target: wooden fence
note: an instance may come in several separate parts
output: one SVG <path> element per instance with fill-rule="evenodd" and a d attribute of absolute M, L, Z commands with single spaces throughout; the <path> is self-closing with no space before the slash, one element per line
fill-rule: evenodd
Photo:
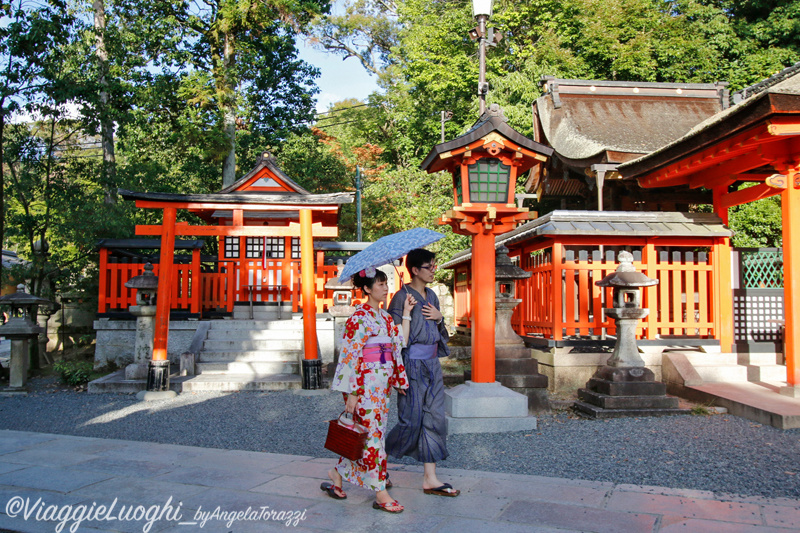
<path fill-rule="evenodd" d="M 261 259 L 220 261 L 201 263 L 197 254 L 195 259 L 183 259 L 176 255 L 176 262 L 173 266 L 173 282 L 171 300 L 171 309 L 185 311 L 202 316 L 212 311 L 232 312 L 235 302 L 249 302 L 251 297 L 254 302 L 291 302 L 293 312 L 298 312 L 302 305 L 300 260 L 269 259 L 265 269 Z M 127 311 L 130 305 L 135 305 L 135 291 L 124 286 L 125 282 L 144 272 L 144 262 L 123 260 L 119 262 L 109 256 L 107 249 L 101 249 L 100 272 L 100 288 L 98 312 L 102 313 Z M 324 313 L 334 304 L 333 291 L 324 288 L 327 282 L 338 276 L 337 266 L 325 264 L 323 251 L 318 251 L 315 260 L 315 300 L 317 313 Z M 396 281 L 395 286 L 390 288 L 390 297 L 401 285 Z M 154 263 L 154 274 L 159 276 L 159 264 Z M 362 300 L 354 295 L 354 305 Z M 189 262 L 185 264 L 177 264 L 181 260 Z"/>
<path fill-rule="evenodd" d="M 616 334 L 613 320 L 605 317 L 603 309 L 612 306 L 612 289 L 598 287 L 595 283 L 617 268 L 616 256 L 622 248 L 633 252 L 635 269 L 659 281 L 658 285 L 642 289 L 642 305 L 650 310 L 649 316 L 641 321 L 637 331 L 638 338 L 654 339 L 669 336 L 704 338 L 717 338 L 718 330 L 714 305 L 715 297 L 713 253 L 708 240 L 695 242 L 685 239 L 679 244 L 663 245 L 664 239 L 640 239 L 639 242 L 613 243 L 603 246 L 597 245 L 548 241 L 537 246 L 510 251 L 520 267 L 531 273 L 531 277 L 516 283 L 516 297 L 522 300 L 512 315 L 512 324 L 517 334 L 554 340 Z M 457 326 L 469 326 L 469 273 L 467 265 L 456 268 L 455 295 Z"/>

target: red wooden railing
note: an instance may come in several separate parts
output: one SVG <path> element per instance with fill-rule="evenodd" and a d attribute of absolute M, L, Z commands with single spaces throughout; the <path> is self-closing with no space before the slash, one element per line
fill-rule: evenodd
<path fill-rule="evenodd" d="M 217 310 L 232 312 L 235 302 L 248 302 L 251 294 L 254 302 L 291 302 L 293 312 L 298 312 L 302 305 L 302 294 L 300 286 L 300 260 L 269 259 L 265 269 L 261 259 L 247 259 L 240 261 L 233 260 L 217 262 L 215 271 L 204 271 L 199 263 L 173 265 L 173 285 L 171 299 L 171 309 L 201 314 Z M 135 291 L 124 286 L 125 282 L 144 272 L 144 262 L 110 262 L 107 249 L 100 249 L 100 292 L 98 312 L 127 311 L 129 305 L 135 305 Z M 324 254 L 318 251 L 315 266 L 316 274 L 315 287 L 316 313 L 324 313 L 334 304 L 332 291 L 324 288 L 327 282 L 338 275 L 337 266 L 324 264 Z M 400 286 L 398 281 L 395 288 L 390 288 L 390 297 Z M 159 275 L 159 264 L 154 264 L 154 274 Z M 359 295 L 354 295 L 353 304 L 361 302 Z M 200 274 L 196 280 L 194 273 Z"/>
<path fill-rule="evenodd" d="M 541 337 L 561 341 L 566 337 L 615 335 L 614 321 L 604 316 L 603 308 L 612 307 L 612 289 L 597 287 L 595 283 L 617 268 L 616 255 L 623 243 L 611 241 L 603 250 L 599 245 L 574 244 L 550 241 L 529 248 L 512 250 L 510 255 L 517 257 L 520 267 L 533 275 L 516 283 L 516 297 L 522 300 L 512 315 L 512 326 L 520 335 Z M 708 241 L 683 240 L 679 244 L 671 243 L 669 247 L 660 246 L 664 241 L 641 239 L 635 242 L 627 241 L 623 245 L 635 253 L 634 268 L 659 281 L 657 286 L 642 289 L 642 306 L 651 310 L 649 316 L 641 321 L 636 333 L 639 338 L 655 339 L 659 336 L 685 336 L 705 338 L 718 338 L 719 329 L 715 322 L 714 303 L 715 286 L 713 257 Z M 458 326 L 469 326 L 469 267 L 465 265 L 456 269 L 455 296 L 456 322 Z"/>

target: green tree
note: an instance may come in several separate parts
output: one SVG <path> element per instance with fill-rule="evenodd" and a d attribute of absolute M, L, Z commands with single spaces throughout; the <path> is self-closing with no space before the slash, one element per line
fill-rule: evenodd
<path fill-rule="evenodd" d="M 47 74 L 57 70 L 63 59 L 59 53 L 63 51 L 62 44 L 68 39 L 74 20 L 68 13 L 65 2 L 54 0 L 44 3 L 31 3 L 19 0 L 14 2 L 0 4 L 0 13 L 5 19 L 0 27 L 0 110 L 0 244 L 5 243 L 5 195 L 6 185 L 5 172 L 7 165 L 5 158 L 5 130 L 10 117 L 16 112 L 24 109 L 33 110 L 33 102 L 43 94 L 58 92 L 64 87 L 58 85 L 55 77 Z"/>
<path fill-rule="evenodd" d="M 215 149 L 222 160 L 222 181 L 225 186 L 234 182 L 236 171 L 237 130 L 247 130 L 258 120 L 269 117 L 270 121 L 263 125 L 266 130 L 290 130 L 292 125 L 310 118 L 313 70 L 297 60 L 293 39 L 294 33 L 306 27 L 312 17 L 329 9 L 328 0 L 303 0 L 295 2 L 239 0 L 210 0 L 201 4 L 184 0 L 176 2 L 162 0 L 145 3 L 129 0 L 119 0 L 120 17 L 131 26 L 140 27 L 148 38 L 146 49 L 154 64 L 163 66 L 163 76 L 179 79 L 178 95 L 190 106 L 189 120 L 202 130 L 214 130 Z"/>
<path fill-rule="evenodd" d="M 732 242 L 735 247 L 782 247 L 782 221 L 780 195 L 771 197 L 731 208 L 729 214 L 729 226 L 734 232 Z"/>

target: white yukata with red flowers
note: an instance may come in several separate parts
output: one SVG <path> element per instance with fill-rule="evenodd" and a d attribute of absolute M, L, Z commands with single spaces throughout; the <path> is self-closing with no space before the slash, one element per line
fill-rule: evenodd
<path fill-rule="evenodd" d="M 352 393 L 358 396 L 354 420 L 369 430 L 363 458 L 355 462 L 341 457 L 336 467 L 343 480 L 376 491 L 384 490 L 387 477 L 387 454 L 385 450 L 385 428 L 388 417 L 391 388 L 408 389 L 408 382 L 401 353 L 403 342 L 402 334 L 389 313 L 365 303 L 357 307 L 345 326 L 338 364 L 330 389 L 343 392 L 346 402 L 348 394 Z M 369 338 L 375 336 L 391 337 L 393 360 L 385 363 L 362 361 L 362 351 Z"/>

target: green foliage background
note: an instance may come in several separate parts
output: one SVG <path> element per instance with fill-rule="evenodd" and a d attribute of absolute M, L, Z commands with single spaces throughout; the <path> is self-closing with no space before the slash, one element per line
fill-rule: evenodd
<path fill-rule="evenodd" d="M 313 192 L 353 191 L 357 167 L 364 178 L 364 238 L 370 240 L 395 231 L 423 225 L 449 234 L 434 247 L 444 261 L 469 243 L 435 222 L 452 203 L 449 176 L 422 173 L 418 165 L 439 139 L 443 109 L 454 115 L 444 126 L 448 140 L 465 132 L 477 119 L 477 47 L 466 34 L 474 25 L 467 0 L 346 0 L 334 15 L 326 1 L 283 1 L 220 0 L 207 3 L 107 0 L 105 41 L 108 52 L 107 102 L 102 101 L 92 3 L 85 0 L 1 3 L 5 23 L 0 24 L 0 102 L 3 182 L 4 246 L 33 261 L 30 273 L 14 275 L 36 278 L 38 292 L 78 288 L 95 298 L 96 240 L 107 237 L 132 237 L 134 224 L 155 222 L 156 213 L 134 208 L 130 202 L 108 200 L 106 192 L 118 188 L 166 192 L 213 192 L 222 187 L 222 163 L 231 148 L 224 114 L 235 111 L 237 177 L 249 170 L 262 150 L 272 150 L 288 175 Z M 496 0 L 491 24 L 505 37 L 488 55 L 489 103 L 500 104 L 514 129 L 531 134 L 531 104 L 541 93 L 539 82 L 542 74 L 568 78 L 677 82 L 729 81 L 732 91 L 748 86 L 799 60 L 800 0 Z M 358 61 L 377 78 L 380 89 L 364 101 L 344 100 L 314 118 L 317 70 L 298 59 L 295 37 L 300 34 L 334 55 Z M 736 246 L 780 246 L 780 205 L 778 197 L 731 209 Z M 115 126 L 116 173 L 113 184 L 105 178 L 97 134 L 102 117 L 111 117 Z M 341 214 L 341 240 L 356 239 L 355 206 L 350 204 Z M 30 253 L 35 242 L 44 237 L 51 245 L 48 263 Z M 219 62 L 226 41 L 235 46 L 235 62 Z"/>

